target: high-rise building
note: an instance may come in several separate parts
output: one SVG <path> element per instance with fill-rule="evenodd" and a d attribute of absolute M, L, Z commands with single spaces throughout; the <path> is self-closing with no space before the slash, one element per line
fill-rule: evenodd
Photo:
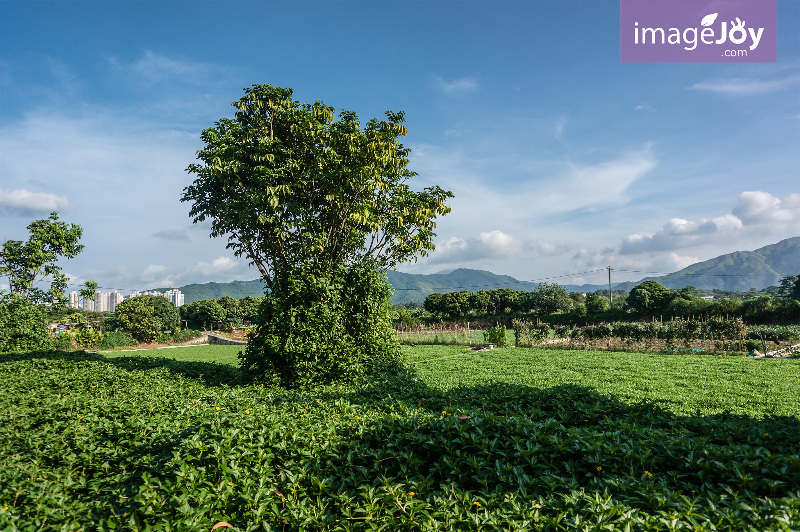
<path fill-rule="evenodd" d="M 94 310 L 97 312 L 103 312 L 111 310 L 109 302 L 109 293 L 99 292 L 95 293 L 94 306 Z"/>
<path fill-rule="evenodd" d="M 177 307 L 181 307 L 184 303 L 184 294 L 178 289 L 172 289 L 167 291 L 164 295 L 168 299 Z"/>
<path fill-rule="evenodd" d="M 79 294 L 75 291 L 71 291 L 69 297 L 69 307 L 77 309 L 80 308 L 80 298 Z"/>
<path fill-rule="evenodd" d="M 121 302 L 122 302 L 124 298 L 120 292 L 115 290 L 109 294 L 109 311 L 115 311 L 116 306 Z"/>

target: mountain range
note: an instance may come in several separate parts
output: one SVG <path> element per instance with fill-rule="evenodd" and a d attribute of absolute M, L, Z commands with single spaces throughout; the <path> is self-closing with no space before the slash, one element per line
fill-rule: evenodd
<path fill-rule="evenodd" d="M 645 280 L 655 280 L 669 288 L 678 289 L 691 285 L 703 290 L 747 291 L 753 289 L 757 290 L 778 285 L 783 276 L 800 274 L 800 237 L 795 237 L 751 251 L 738 251 L 694 264 L 674 273 L 656 277 L 648 277 L 636 282 L 627 282 L 612 284 L 614 289 L 630 290 Z M 473 291 L 506 288 L 527 291 L 533 290 L 538 283 L 518 280 L 506 275 L 498 275 L 487 271 L 461 268 L 433 274 L 412 274 L 393 271 L 387 272 L 388 281 L 395 289 L 392 303 L 421 302 L 431 293 L 467 290 Z M 218 299 L 224 296 L 239 298 L 264 296 L 264 286 L 261 280 L 218 283 L 190 284 L 178 288 L 183 292 L 186 304 L 203 299 Z M 606 289 L 608 285 L 564 285 L 567 290 L 577 292 L 589 292 Z"/>

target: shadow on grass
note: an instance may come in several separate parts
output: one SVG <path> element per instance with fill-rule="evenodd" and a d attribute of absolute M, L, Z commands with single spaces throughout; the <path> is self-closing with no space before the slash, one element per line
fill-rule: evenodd
<path fill-rule="evenodd" d="M 52 360 L 76 362 L 95 362 L 106 363 L 121 369 L 132 371 L 144 371 L 157 368 L 165 368 L 172 372 L 191 379 L 197 379 L 209 386 L 240 386 L 247 383 L 240 368 L 226 364 L 211 362 L 181 361 L 168 358 L 137 355 L 107 357 L 101 354 L 84 351 L 35 351 L 31 352 L 0 354 L 0 363 L 30 360 Z"/>

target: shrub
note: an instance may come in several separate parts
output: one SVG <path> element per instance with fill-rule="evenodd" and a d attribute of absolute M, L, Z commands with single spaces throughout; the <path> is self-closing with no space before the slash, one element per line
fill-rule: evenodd
<path fill-rule="evenodd" d="M 96 348 L 104 336 L 101 332 L 87 326 L 81 326 L 71 335 L 79 348 Z"/>
<path fill-rule="evenodd" d="M 351 381 L 362 375 L 401 365 L 400 349 L 390 319 L 389 298 L 392 290 L 384 275 L 372 262 L 326 272 L 305 264 L 275 279 L 270 293 L 259 311 L 258 324 L 244 352 L 240 357 L 242 367 L 256 377 L 279 381 L 283 386 L 304 387 L 336 381 Z"/>
<path fill-rule="evenodd" d="M 496 326 L 488 328 L 483 331 L 484 339 L 484 343 L 492 344 L 498 347 L 506 347 L 507 345 L 506 327 L 502 325 L 496 325 Z"/>
<path fill-rule="evenodd" d="M 48 328 L 48 322 L 46 314 L 29 300 L 15 293 L 11 293 L 0 296 L 0 352 L 29 351 L 50 348 L 51 340 Z"/>
<path fill-rule="evenodd" d="M 102 339 L 98 342 L 97 347 L 98 349 L 107 350 L 113 349 L 119 347 L 126 347 L 133 346 L 137 344 L 136 340 L 128 333 L 123 331 L 113 331 L 105 334 Z"/>

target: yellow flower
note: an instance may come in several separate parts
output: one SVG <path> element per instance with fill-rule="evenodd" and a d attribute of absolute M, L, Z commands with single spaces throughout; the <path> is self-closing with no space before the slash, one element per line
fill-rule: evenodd
<path fill-rule="evenodd" d="M 248 414 L 250 413 L 249 410 L 246 410 L 245 413 Z"/>
<path fill-rule="evenodd" d="M 228 482 L 229 487 L 230 486 L 232 486 L 235 484 L 232 482 Z"/>
<path fill-rule="evenodd" d="M 481 502 L 476 501 L 472 504 L 474 505 L 478 505 L 476 506 L 480 507 L 483 506 L 479 503 Z"/>
<path fill-rule="evenodd" d="M 645 474 L 650 477 L 654 476 L 653 475 L 652 473 L 646 470 L 645 469 Z"/>
<path fill-rule="evenodd" d="M 220 406 L 219 408 L 217 405 L 216 410 L 220 410 Z"/>
<path fill-rule="evenodd" d="M 414 496 L 415 494 L 415 492 L 411 491 L 413 492 L 409 492 L 410 497 L 411 496 Z"/>
<path fill-rule="evenodd" d="M 597 466 L 596 468 L 598 472 L 602 470 L 602 467 L 601 466 Z"/>
<path fill-rule="evenodd" d="M 443 410 L 442 413 L 442 414 L 446 414 L 447 412 Z"/>

